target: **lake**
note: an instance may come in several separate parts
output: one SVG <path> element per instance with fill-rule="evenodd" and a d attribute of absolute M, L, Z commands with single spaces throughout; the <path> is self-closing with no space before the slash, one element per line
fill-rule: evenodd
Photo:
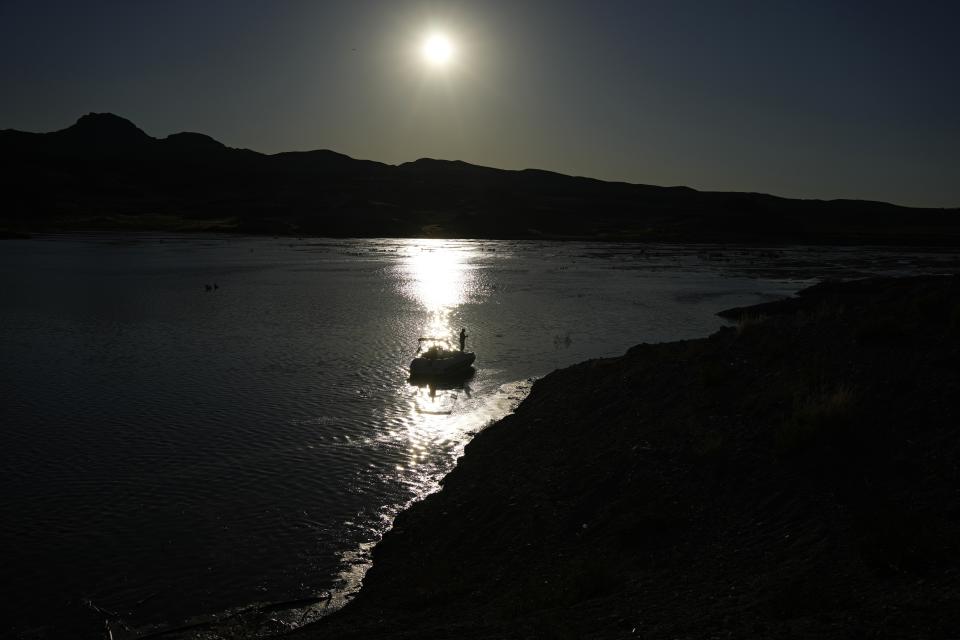
<path fill-rule="evenodd" d="M 474 433 L 511 410 L 524 396 L 533 378 L 584 359 L 619 355 L 633 344 L 702 337 L 722 326 L 715 311 L 785 296 L 821 277 L 955 271 L 958 259 L 952 252 L 796 247 L 788 249 L 582 243 L 428 240 L 334 240 L 184 235 L 81 235 L 4 241 L 0 246 L 0 390 L 3 400 L 0 416 L 0 560 L 7 582 L 5 632 L 30 637 L 62 637 L 109 622 L 117 637 L 137 637 L 188 621 L 220 619 L 251 606 L 283 602 L 271 616 L 276 629 L 314 619 L 354 591 L 369 563 L 369 551 L 403 506 L 435 490 Z M 469 335 L 466 349 L 477 353 L 476 374 L 460 388 L 434 389 L 409 384 L 407 370 L 421 336 L 453 339 L 463 326 Z"/>

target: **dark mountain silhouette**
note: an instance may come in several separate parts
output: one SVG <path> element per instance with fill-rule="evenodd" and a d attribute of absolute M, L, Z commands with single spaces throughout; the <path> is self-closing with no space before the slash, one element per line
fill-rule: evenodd
<path fill-rule="evenodd" d="M 93 228 L 175 228 L 343 236 L 430 236 L 508 238 L 583 238 L 690 241 L 837 242 L 943 244 L 960 244 L 960 209 L 917 209 L 876 202 L 845 200 L 797 200 L 756 193 L 701 192 L 685 187 L 665 187 L 602 181 L 532 169 L 512 171 L 426 158 L 396 166 L 351 158 L 331 151 L 289 152 L 270 155 L 228 147 L 201 133 L 178 133 L 162 139 L 153 138 L 127 120 L 112 114 L 88 114 L 66 129 L 46 134 L 0 130 L 2 209 L 0 225 L 10 231 Z"/>
<path fill-rule="evenodd" d="M 129 121 L 113 114 L 91 114 L 82 117 L 72 126 L 67 129 L 53 133 L 51 139 L 64 146 L 85 147 L 94 152 L 100 152 L 129 151 L 149 142 L 153 139 Z"/>
<path fill-rule="evenodd" d="M 225 147 L 222 143 L 204 134 L 185 132 L 173 134 L 163 140 L 165 146 L 177 149 L 199 151 L 219 149 L 224 149 Z"/>

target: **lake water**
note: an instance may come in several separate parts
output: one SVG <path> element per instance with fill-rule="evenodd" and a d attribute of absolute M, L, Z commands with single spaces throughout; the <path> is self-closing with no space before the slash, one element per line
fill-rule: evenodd
<path fill-rule="evenodd" d="M 0 243 L 0 496 L 0 558 L 7 590 L 0 634 L 63 638 L 109 620 L 116 637 L 131 637 L 259 604 L 287 602 L 334 592 L 336 600 L 357 586 L 373 544 L 404 505 L 436 489 L 472 434 L 516 406 L 534 377 L 591 357 L 618 355 L 634 344 L 705 336 L 721 325 L 715 311 L 788 295 L 818 276 L 949 270 L 957 265 L 953 254 L 841 249 L 773 250 L 535 242 L 396 240 L 313 240 L 165 235 L 48 237 Z M 469 333 L 467 348 L 477 353 L 477 374 L 462 388 L 429 390 L 408 384 L 407 367 L 421 336 L 455 337 L 461 326 Z M 313 619 L 329 605 L 324 601 L 272 612 L 274 628 Z"/>

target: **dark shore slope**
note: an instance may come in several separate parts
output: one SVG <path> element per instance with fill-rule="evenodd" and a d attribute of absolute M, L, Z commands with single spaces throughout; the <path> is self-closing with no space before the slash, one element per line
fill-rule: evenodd
<path fill-rule="evenodd" d="M 918 209 L 860 200 L 795 200 L 757 193 L 703 192 L 688 188 L 607 182 L 538 170 L 506 171 L 459 162 L 423 159 L 397 166 L 353 159 L 331 151 L 266 154 L 230 148 L 201 133 L 179 133 L 157 140 L 123 118 L 109 114 L 89 114 L 64 130 L 43 134 L 0 129 L 0 238 L 33 231 L 72 230 L 135 230 L 220 231 L 341 237 L 572 238 L 608 240 L 960 245 L 960 209 Z"/>
<path fill-rule="evenodd" d="M 960 630 L 960 278 L 926 277 L 817 285 L 792 301 L 732 312 L 743 320 L 702 340 L 633 347 L 623 357 L 590 361 L 553 373 L 538 382 L 516 413 L 478 434 L 440 491 L 399 516 L 375 552 L 373 567 L 357 600 L 323 622 L 292 634 L 296 638 L 441 638 L 946 637 Z"/>

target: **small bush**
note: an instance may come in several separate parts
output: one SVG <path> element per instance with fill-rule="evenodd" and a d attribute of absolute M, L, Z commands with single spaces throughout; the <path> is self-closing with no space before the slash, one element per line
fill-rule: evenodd
<path fill-rule="evenodd" d="M 784 422 L 777 434 L 777 449 L 783 453 L 791 453 L 808 447 L 816 443 L 832 440 L 845 434 L 850 424 L 854 411 L 856 396 L 850 386 L 842 385 L 831 391 L 822 390 L 803 396 L 795 396 L 793 412 L 789 419 Z"/>
<path fill-rule="evenodd" d="M 750 330 L 754 327 L 764 322 L 767 318 L 767 316 L 760 314 L 743 314 L 738 318 L 736 326 L 737 335 L 739 336 Z"/>

